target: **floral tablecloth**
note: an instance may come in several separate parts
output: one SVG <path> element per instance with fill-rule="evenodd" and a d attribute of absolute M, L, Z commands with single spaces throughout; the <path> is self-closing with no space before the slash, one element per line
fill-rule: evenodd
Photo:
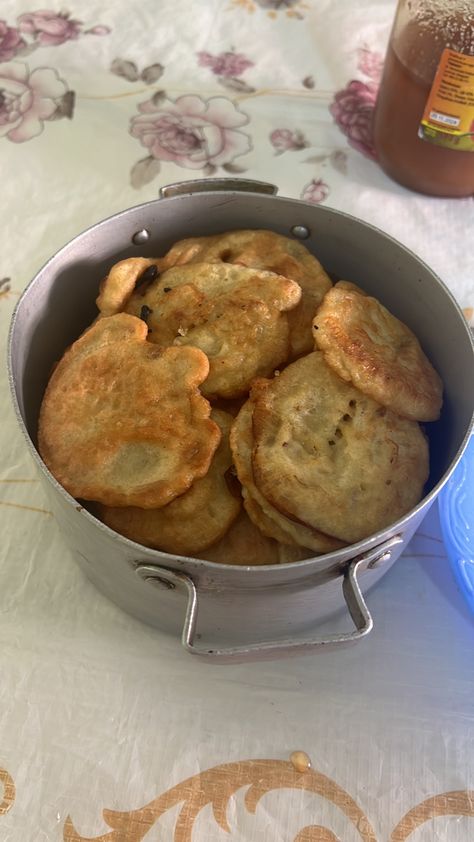
<path fill-rule="evenodd" d="M 296 842 L 465 841 L 474 835 L 474 623 L 455 585 L 442 543 L 435 506 L 406 553 L 369 596 L 376 629 L 365 642 L 350 650 L 284 661 L 217 668 L 194 662 L 175 641 L 129 618 L 95 591 L 73 564 L 45 501 L 11 408 L 6 367 L 1 367 L 0 484 L 0 838 L 6 842 L 184 840 L 276 840 Z M 205 175 L 240 175 L 277 184 L 280 194 L 342 209 L 377 225 L 418 253 L 442 277 L 472 321 L 474 301 L 473 201 L 429 198 L 413 194 L 389 180 L 377 166 L 369 128 L 395 2 L 389 0 L 144 0 L 139 4 L 85 0 L 38 10 L 31 2 L 3 0 L 0 11 L 0 100 L 1 200 L 0 331 L 4 360 L 10 318 L 21 291 L 50 255 L 85 227 L 124 208 L 155 198 L 161 185 Z M 310 755 L 313 768 L 299 773 L 288 758 L 296 748 Z"/>

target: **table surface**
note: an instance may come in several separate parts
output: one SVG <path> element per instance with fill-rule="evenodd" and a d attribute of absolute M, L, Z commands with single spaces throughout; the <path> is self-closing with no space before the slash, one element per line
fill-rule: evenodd
<path fill-rule="evenodd" d="M 299 658 L 219 667 L 196 661 L 175 640 L 130 618 L 99 594 L 75 566 L 51 514 L 13 414 L 6 369 L 1 366 L 0 485 L 0 838 L 6 842 L 104 840 L 110 842 L 223 840 L 297 842 L 390 842 L 465 841 L 474 835 L 474 620 L 457 588 L 440 533 L 437 505 L 433 506 L 406 552 L 367 597 L 376 627 L 368 638 L 354 647 Z M 345 210 L 386 230 L 426 260 L 447 284 L 471 320 L 474 301 L 474 252 L 469 247 L 474 219 L 473 200 L 444 200 L 412 194 L 385 177 L 374 159 L 369 126 L 394 6 L 392 0 L 201 0 L 144 0 L 140 4 L 77 2 L 40 11 L 26 2 L 3 0 L 0 24 L 0 138 L 2 162 L 0 321 L 4 359 L 11 314 L 22 290 L 47 258 L 85 227 L 122 209 L 155 198 L 163 184 L 207 175 L 240 175 L 276 183 L 280 194 Z M 299 748 L 311 756 L 311 771 L 297 773 L 288 757 Z M 205 144 L 195 144 L 197 122 Z"/>

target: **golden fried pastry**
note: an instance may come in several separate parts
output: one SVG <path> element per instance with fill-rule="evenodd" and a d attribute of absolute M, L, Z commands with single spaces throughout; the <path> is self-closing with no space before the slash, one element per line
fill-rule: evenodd
<path fill-rule="evenodd" d="M 248 487 L 243 487 L 242 493 L 243 497 L 244 507 L 251 520 L 258 528 L 260 532 L 270 538 L 276 539 L 279 543 L 297 547 L 298 543 L 278 524 L 278 518 L 283 519 L 283 516 L 279 513 L 266 501 L 262 500 L 266 509 L 272 511 L 275 515 L 274 519 L 264 511 L 264 509 L 257 500 L 257 495 L 254 497 Z M 300 527 L 303 531 L 306 527 Z"/>
<path fill-rule="evenodd" d="M 210 367 L 208 378 L 200 389 L 209 398 L 236 398 L 248 392 L 252 380 L 259 375 L 268 375 L 278 366 L 287 361 L 289 352 L 289 329 L 286 311 L 296 306 L 301 296 L 300 286 L 292 280 L 269 272 L 221 263 L 217 264 L 196 263 L 172 268 L 160 275 L 143 293 L 139 289 L 131 296 L 126 307 L 127 312 L 145 319 L 150 330 L 149 340 L 161 345 L 192 346 L 200 348 L 208 356 Z"/>
<path fill-rule="evenodd" d="M 301 242 L 270 231 L 269 230 L 239 230 L 206 237 L 189 238 L 175 243 L 163 258 L 156 260 L 161 269 L 167 269 L 173 266 L 199 262 L 221 262 L 268 270 L 296 281 L 302 289 L 301 301 L 288 316 L 290 326 L 291 358 L 293 359 L 312 350 L 313 346 L 311 327 L 313 317 L 326 292 L 331 288 L 331 280 L 319 262 Z"/>
<path fill-rule="evenodd" d="M 429 471 L 428 442 L 417 421 L 437 420 L 442 406 L 442 383 L 410 330 L 363 290 L 343 280 L 333 287 L 322 266 L 300 241 L 266 230 L 237 230 L 211 236 L 181 240 L 161 258 L 131 257 L 114 264 L 99 287 L 97 320 L 66 352 L 52 373 L 41 407 L 38 432 L 39 452 L 53 475 L 74 497 L 89 501 L 92 510 L 115 531 L 147 547 L 224 564 L 249 566 L 291 563 L 352 544 L 396 522 L 420 500 Z"/>
<path fill-rule="evenodd" d="M 314 352 L 289 365 L 275 380 L 257 380 L 252 389 L 254 445 L 252 463 L 255 485 L 263 496 L 284 515 L 349 543 L 358 541 L 384 528 L 404 515 L 420 500 L 428 474 L 428 445 L 418 423 L 398 416 L 338 377 L 326 363 L 321 352 Z"/>
<path fill-rule="evenodd" d="M 412 420 L 433 421 L 439 417 L 442 403 L 442 382 L 423 352 L 417 339 L 410 329 L 393 315 L 376 299 L 367 295 L 355 285 L 341 281 L 327 293 L 313 321 L 315 347 L 323 352 L 326 361 L 339 376 L 394 412 Z"/>
<path fill-rule="evenodd" d="M 239 488 L 234 492 L 234 484 L 227 481 L 227 474 L 232 465 L 232 458 L 229 445 L 229 435 L 233 417 L 213 409 L 211 417 L 220 427 L 222 438 L 206 475 L 194 482 L 190 489 L 160 509 L 146 509 L 135 507 L 101 507 L 99 515 L 108 526 L 128 538 L 144 545 L 171 553 L 193 555 L 219 540 L 227 531 L 241 510 L 241 497 Z"/>
<path fill-rule="evenodd" d="M 265 536 L 252 522 L 245 511 L 241 512 L 228 531 L 220 540 L 203 552 L 196 554 L 196 557 L 217 563 L 246 566 L 258 566 L 289 563 L 301 560 L 310 556 L 311 552 L 295 545 L 291 546 L 280 544 L 271 538 Z"/>
<path fill-rule="evenodd" d="M 263 534 L 276 540 L 281 544 L 296 545 L 311 549 L 318 553 L 330 552 L 343 546 L 343 542 L 321 532 L 291 520 L 275 508 L 263 495 L 255 484 L 252 467 L 252 450 L 254 445 L 252 430 L 252 423 L 253 403 L 249 399 L 244 405 L 232 426 L 230 439 L 231 447 L 237 474 L 242 485 L 242 491 L 244 502 L 244 506 L 250 518 Z"/>
<path fill-rule="evenodd" d="M 40 413 L 38 439 L 41 456 L 53 475 L 73 496 L 113 506 L 135 505 L 150 509 L 162 506 L 187 490 L 196 479 L 206 474 L 221 437 L 219 426 L 210 418 L 210 405 L 197 389 L 208 374 L 208 360 L 198 348 L 160 348 L 146 341 L 147 329 L 143 321 L 125 313 L 98 320 L 68 349 L 54 370 L 46 390 Z"/>
<path fill-rule="evenodd" d="M 113 265 L 105 279 L 101 282 L 99 295 L 95 301 L 102 316 L 110 316 L 123 311 L 129 298 L 137 286 L 144 287 L 156 277 L 158 272 L 155 262 L 146 258 L 137 257 L 125 259 Z"/>

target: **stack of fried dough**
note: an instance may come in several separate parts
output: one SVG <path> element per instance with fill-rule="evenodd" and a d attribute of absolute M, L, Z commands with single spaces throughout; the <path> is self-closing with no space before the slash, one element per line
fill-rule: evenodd
<path fill-rule="evenodd" d="M 442 403 L 442 383 L 413 333 L 374 298 L 350 282 L 332 282 L 318 261 L 300 242 L 267 230 L 241 230 L 180 241 L 159 259 L 130 258 L 113 265 L 99 290 L 97 319 L 67 350 L 52 373 L 41 407 L 38 436 L 40 454 L 51 472 L 71 495 L 90 504 L 91 510 L 113 530 L 138 543 L 170 553 L 230 564 L 258 565 L 296 561 L 355 543 L 395 522 L 420 501 L 429 471 L 428 440 L 420 424 L 438 419 Z"/>

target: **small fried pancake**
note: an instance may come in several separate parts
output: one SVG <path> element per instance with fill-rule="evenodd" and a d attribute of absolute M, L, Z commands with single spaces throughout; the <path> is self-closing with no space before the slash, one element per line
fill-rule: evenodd
<path fill-rule="evenodd" d="M 198 263 L 172 268 L 160 275 L 143 294 L 137 292 L 132 295 L 126 307 L 127 312 L 145 319 L 149 328 L 149 340 L 161 345 L 190 345 L 200 348 L 208 356 L 210 367 L 208 378 L 200 389 L 209 398 L 235 398 L 247 393 L 254 378 L 261 375 L 267 376 L 278 366 L 287 361 L 289 352 L 289 331 L 286 311 L 296 306 L 301 296 L 300 286 L 292 280 L 266 271 L 219 263 L 213 264 Z"/>
<path fill-rule="evenodd" d="M 138 257 L 125 259 L 113 265 L 105 279 L 101 282 L 99 295 L 95 301 L 102 316 L 110 316 L 123 311 L 129 298 L 137 287 L 146 285 L 154 279 L 158 272 L 154 261 L 146 258 Z"/>
<path fill-rule="evenodd" d="M 312 552 L 296 545 L 290 546 L 280 544 L 276 541 L 262 534 L 249 518 L 245 511 L 242 511 L 224 536 L 217 542 L 203 552 L 196 554 L 196 557 L 217 563 L 233 565 L 256 566 L 290 563 L 299 561 L 310 556 Z"/>
<path fill-rule="evenodd" d="M 263 508 L 246 486 L 242 491 L 244 508 L 251 520 L 260 531 L 264 535 L 288 546 L 296 546 L 299 544 L 278 524 L 278 518 L 284 517 L 279 513 L 267 502 L 266 505 L 267 510 L 271 508 L 275 513 L 275 520 L 266 514 Z M 301 527 L 303 531 L 305 527 Z"/>
<path fill-rule="evenodd" d="M 393 315 L 376 299 L 367 295 L 355 285 L 345 282 L 338 282 L 326 295 L 313 321 L 315 347 L 324 353 L 325 360 L 339 376 L 394 412 L 412 420 L 433 421 L 439 417 L 442 403 L 442 382 L 423 352 L 417 339 L 410 329 Z"/>
<path fill-rule="evenodd" d="M 321 352 L 314 352 L 289 365 L 278 377 L 271 381 L 258 380 L 252 388 L 254 445 L 252 463 L 255 485 L 266 499 L 284 515 L 349 543 L 358 541 L 386 527 L 404 515 L 420 500 L 428 474 L 428 447 L 426 439 L 417 423 L 396 415 L 338 377 L 326 363 Z"/>
<path fill-rule="evenodd" d="M 242 491 L 244 502 L 244 506 L 250 518 L 263 534 L 283 544 L 300 546 L 311 549 L 317 553 L 331 552 L 343 546 L 342 542 L 332 537 L 293 521 L 283 515 L 264 497 L 256 486 L 254 480 L 252 466 L 252 450 L 254 445 L 252 431 L 252 423 L 253 403 L 249 399 L 244 405 L 232 426 L 230 439 L 231 447 L 237 474 L 242 485 Z"/>
<path fill-rule="evenodd" d="M 38 439 L 41 456 L 53 475 L 73 496 L 113 506 L 137 505 L 146 508 L 158 508 L 187 490 L 196 479 L 205 475 L 221 437 L 218 425 L 209 418 L 211 407 L 197 389 L 209 372 L 207 357 L 197 348 L 160 348 L 146 341 L 147 329 L 144 322 L 125 313 L 98 320 L 68 349 L 54 370 L 44 396 L 40 413 Z"/>
<path fill-rule="evenodd" d="M 331 280 L 319 262 L 301 242 L 270 231 L 257 229 L 232 231 L 212 236 L 185 239 L 174 244 L 165 256 L 157 261 L 160 268 L 167 269 L 173 266 L 199 262 L 221 262 L 268 270 L 296 281 L 302 289 L 301 301 L 288 316 L 290 328 L 291 358 L 296 358 L 312 350 L 313 346 L 311 327 L 313 317 L 326 292 L 331 288 Z"/>
<path fill-rule="evenodd" d="M 241 510 L 241 500 L 240 491 L 234 492 L 234 486 L 227 482 L 227 473 L 233 464 L 229 444 L 229 433 L 233 418 L 228 414 L 213 410 L 210 417 L 219 425 L 222 437 L 206 475 L 194 482 L 190 489 L 167 505 L 158 509 L 144 509 L 136 507 L 101 507 L 99 516 L 108 526 L 133 541 L 165 552 L 192 555 L 203 550 L 220 539 L 227 531 Z"/>

